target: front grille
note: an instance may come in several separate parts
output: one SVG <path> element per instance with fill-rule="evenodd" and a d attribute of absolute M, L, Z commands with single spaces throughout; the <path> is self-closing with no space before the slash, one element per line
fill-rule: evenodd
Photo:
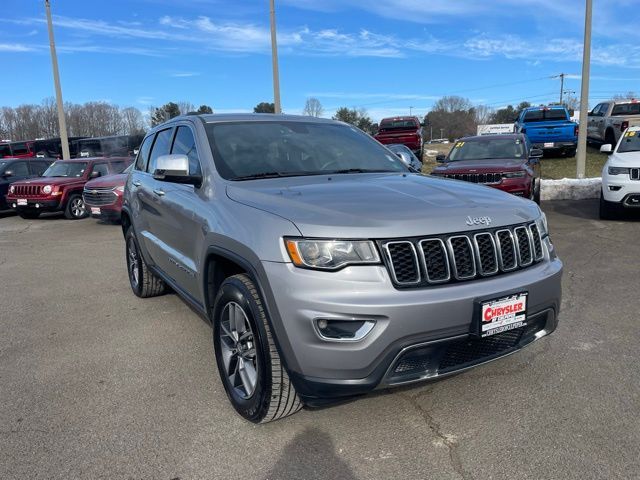
<path fill-rule="evenodd" d="M 32 196 L 41 194 L 41 185 L 14 185 L 15 189 L 14 194 L 18 196 Z"/>
<path fill-rule="evenodd" d="M 117 199 L 117 196 L 112 188 L 93 188 L 91 189 L 84 189 L 83 193 L 83 197 L 86 204 L 93 206 L 102 206 L 114 204 Z"/>
<path fill-rule="evenodd" d="M 448 178 L 465 181 L 473 183 L 488 184 L 500 183 L 502 179 L 502 173 L 477 173 L 473 174 L 445 174 L 444 176 Z"/>
<path fill-rule="evenodd" d="M 541 236 L 536 223 L 470 233 L 465 233 L 427 238 L 416 238 L 396 240 L 384 240 L 379 242 L 385 254 L 384 259 L 395 285 L 399 287 L 424 286 L 455 281 L 464 281 L 504 273 L 535 264 L 544 258 L 544 253 Z"/>
<path fill-rule="evenodd" d="M 630 168 L 630 179 L 633 180 L 640 180 L 640 168 Z"/>

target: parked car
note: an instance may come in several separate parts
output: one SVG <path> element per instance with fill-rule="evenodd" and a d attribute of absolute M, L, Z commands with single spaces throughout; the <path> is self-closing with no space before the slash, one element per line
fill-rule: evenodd
<path fill-rule="evenodd" d="M 85 138 L 71 142 L 71 144 L 77 156 L 81 158 L 99 156 L 105 157 L 116 156 L 134 156 L 137 152 L 137 150 L 144 135 L 122 135 L 120 136 L 114 136 L 91 138 Z"/>
<path fill-rule="evenodd" d="M 527 137 L 522 134 L 498 134 L 467 137 L 456 142 L 448 155 L 440 154 L 436 156 L 436 161 L 441 163 L 432 170 L 432 175 L 470 182 L 483 184 L 512 194 L 530 199 L 540 204 L 540 159 L 543 154 L 542 150 L 532 147 Z"/>
<path fill-rule="evenodd" d="M 602 170 L 602 188 L 600 200 L 600 219 L 611 219 L 615 217 L 626 209 L 640 209 L 640 126 L 627 128 L 617 145 L 606 144 L 601 146 L 601 152 L 610 154 L 610 155 Z"/>
<path fill-rule="evenodd" d="M 373 137 L 383 144 L 401 144 L 405 145 L 410 149 L 421 159 L 423 155 L 423 132 L 418 117 L 412 116 L 385 118 L 381 120 L 378 131 Z"/>
<path fill-rule="evenodd" d="M 422 168 L 422 162 L 409 148 L 402 144 L 390 144 L 386 147 L 397 155 L 406 165 L 416 172 L 420 172 Z"/>
<path fill-rule="evenodd" d="M 635 100 L 613 101 L 604 102 L 595 106 L 588 114 L 588 138 L 590 141 L 607 144 L 614 146 L 617 144 L 622 133 L 630 126 L 636 124 L 640 124 L 640 101 Z"/>
<path fill-rule="evenodd" d="M 50 166 L 53 161 L 29 159 L 4 158 L 0 160 L 0 210 L 6 210 L 10 208 L 9 204 L 5 200 L 11 183 L 17 181 L 41 176 L 46 169 Z"/>
<path fill-rule="evenodd" d="M 544 215 L 535 203 L 482 186 L 412 173 L 401 160 L 366 134 L 344 123 L 309 117 L 239 114 L 180 116 L 154 128 L 144 140 L 123 194 L 122 227 L 126 242 L 126 263 L 133 294 L 152 298 L 170 287 L 213 324 L 213 340 L 219 375 L 230 402 L 243 417 L 255 423 L 276 420 L 299 410 L 303 402 L 311 406 L 388 387 L 445 376 L 512 353 L 555 330 L 561 301 L 562 265 L 550 240 Z"/>
<path fill-rule="evenodd" d="M 578 124 L 570 120 L 569 111 L 563 106 L 526 107 L 520 114 L 515 124 L 515 133 L 526 134 L 534 148 L 541 149 L 546 153 L 559 153 L 568 157 L 574 157 L 577 149 Z"/>
<path fill-rule="evenodd" d="M 89 210 L 91 216 L 105 221 L 120 221 L 122 205 L 122 200 L 127 177 L 133 165 L 129 165 L 122 173 L 115 174 L 102 177 L 91 180 L 85 184 L 83 192 L 83 199 L 86 206 Z"/>
<path fill-rule="evenodd" d="M 82 193 L 85 183 L 91 179 L 122 172 L 129 164 L 131 160 L 127 157 L 115 157 L 111 158 L 99 158 L 60 160 L 54 163 L 38 178 L 20 181 L 11 184 L 6 200 L 17 213 L 23 218 L 36 218 L 43 212 L 49 212 L 62 211 L 68 219 L 78 219 L 86 217 L 88 213 L 82 197 Z"/>

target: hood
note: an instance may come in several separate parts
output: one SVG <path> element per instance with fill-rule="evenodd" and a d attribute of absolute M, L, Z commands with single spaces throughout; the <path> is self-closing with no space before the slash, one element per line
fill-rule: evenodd
<path fill-rule="evenodd" d="M 84 177 L 38 177 L 19 181 L 12 183 L 15 185 L 57 185 L 59 186 L 71 184 L 83 183 L 86 181 Z"/>
<path fill-rule="evenodd" d="M 124 174 L 115 174 L 97 178 L 89 181 L 85 185 L 85 189 L 98 188 L 113 188 L 119 186 L 124 186 L 127 180 L 128 174 Z"/>
<path fill-rule="evenodd" d="M 475 160 L 453 161 L 442 164 L 438 164 L 432 171 L 439 173 L 483 173 L 522 170 L 524 167 L 525 159 L 488 159 L 486 160 Z"/>
<path fill-rule="evenodd" d="M 417 174 L 361 174 L 301 177 L 235 182 L 227 186 L 227 197 L 237 202 L 281 216 L 293 222 L 305 237 L 356 238 L 395 238 L 457 232 L 487 228 L 483 224 L 468 226 L 467 218 L 490 217 L 490 227 L 508 225 L 533 220 L 539 216 L 539 208 L 534 203 L 491 188 L 470 183 L 425 176 Z"/>
<path fill-rule="evenodd" d="M 636 167 L 640 167 L 640 152 L 626 152 L 624 153 L 615 153 L 610 156 L 608 160 L 609 165 L 614 166 Z"/>

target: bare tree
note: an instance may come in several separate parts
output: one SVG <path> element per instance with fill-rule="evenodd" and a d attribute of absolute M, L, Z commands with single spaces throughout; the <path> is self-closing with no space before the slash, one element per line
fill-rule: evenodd
<path fill-rule="evenodd" d="M 475 113 L 475 119 L 478 124 L 485 124 L 489 123 L 492 116 L 494 112 L 493 108 L 486 105 L 478 105 L 474 107 Z"/>
<path fill-rule="evenodd" d="M 321 117 L 324 110 L 320 101 L 317 98 L 311 97 L 307 99 L 305 105 L 303 109 L 303 115 L 315 117 Z"/>
<path fill-rule="evenodd" d="M 636 92 L 632 91 L 628 91 L 629 92 L 614 95 L 613 100 L 627 100 L 636 99 L 638 98 L 638 94 Z"/>
<path fill-rule="evenodd" d="M 143 119 L 142 114 L 137 108 L 133 107 L 128 107 L 121 110 L 121 114 L 124 125 L 124 133 L 131 135 L 142 134 L 145 132 L 144 123 Z"/>
<path fill-rule="evenodd" d="M 196 111 L 196 107 L 191 103 L 187 101 L 179 101 L 181 102 L 177 102 L 178 107 L 181 115 L 184 115 L 190 112 Z"/>

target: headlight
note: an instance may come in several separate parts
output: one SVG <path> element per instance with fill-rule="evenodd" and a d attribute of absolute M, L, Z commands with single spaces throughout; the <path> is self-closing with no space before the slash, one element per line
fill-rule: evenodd
<path fill-rule="evenodd" d="M 526 175 L 526 171 L 522 170 L 523 171 L 505 172 L 503 173 L 503 177 L 506 178 L 520 178 L 525 176 Z"/>
<path fill-rule="evenodd" d="M 297 239 L 285 239 L 286 248 L 293 263 L 297 266 L 325 270 L 336 270 L 348 265 L 361 264 L 375 264 L 381 262 L 377 250 L 373 242 L 369 241 L 327 240 Z"/>
<path fill-rule="evenodd" d="M 43 188 L 43 193 L 48 194 L 50 194 L 52 191 L 52 186 L 50 185 L 45 185 Z"/>
<path fill-rule="evenodd" d="M 113 189 L 117 192 L 123 193 L 125 188 L 125 186 L 123 185 L 119 186 L 118 186 Z"/>
<path fill-rule="evenodd" d="M 11 194 L 15 193 L 15 186 L 11 185 L 9 191 Z"/>
<path fill-rule="evenodd" d="M 629 168 L 619 167 L 608 167 L 608 173 L 611 175 L 622 175 L 629 174 Z"/>
<path fill-rule="evenodd" d="M 536 224 L 540 233 L 541 238 L 543 238 L 548 235 L 549 231 L 548 230 L 547 218 L 545 213 L 541 211 L 540 210 L 540 215 L 536 221 Z"/>

